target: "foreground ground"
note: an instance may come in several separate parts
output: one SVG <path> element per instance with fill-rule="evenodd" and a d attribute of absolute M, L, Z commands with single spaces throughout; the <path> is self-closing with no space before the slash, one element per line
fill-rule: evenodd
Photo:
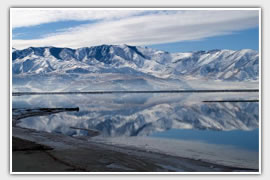
<path fill-rule="evenodd" d="M 43 132 L 17 127 L 13 127 L 12 130 L 13 135 L 12 142 L 12 171 L 15 172 L 166 172 L 170 171 L 185 172 L 220 172 L 243 171 L 257 171 L 252 169 L 244 169 L 233 167 L 228 167 L 186 158 L 177 157 L 149 151 L 132 147 L 122 147 L 99 143 L 91 139 L 85 139 L 75 138 L 59 134 Z"/>

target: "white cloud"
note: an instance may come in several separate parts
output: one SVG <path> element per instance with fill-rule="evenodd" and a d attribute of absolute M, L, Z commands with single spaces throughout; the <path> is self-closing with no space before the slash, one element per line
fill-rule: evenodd
<path fill-rule="evenodd" d="M 122 12 L 117 11 L 108 13 L 106 10 L 102 15 L 92 15 L 103 20 L 99 22 L 100 23 L 84 25 L 74 28 L 69 28 L 66 32 L 51 34 L 41 39 L 25 40 L 12 40 L 13 47 L 18 48 L 25 48 L 31 46 L 49 46 L 70 47 L 74 48 L 104 44 L 120 44 L 145 45 L 165 43 L 182 41 L 195 40 L 220 35 L 229 34 L 236 31 L 258 26 L 259 15 L 257 11 L 237 10 L 219 11 L 221 10 L 201 11 L 190 10 L 188 11 L 175 11 L 152 13 L 141 16 L 134 16 L 132 15 L 139 13 L 130 11 Z M 87 17 L 79 13 L 81 15 L 70 15 L 69 19 L 76 17 L 85 18 Z M 115 15 L 109 18 L 107 17 L 110 13 Z M 88 12 L 92 14 L 96 13 Z"/>
<path fill-rule="evenodd" d="M 83 10 L 85 9 L 80 10 L 64 9 L 60 10 L 50 9 L 41 9 L 29 8 L 31 9 L 23 8 L 16 8 L 11 10 L 12 14 L 11 12 L 12 20 L 12 27 L 15 28 L 22 27 L 39 25 L 40 24 L 60 21 L 71 20 L 75 20 L 79 21 L 83 20 L 87 20 L 92 19 L 90 20 L 111 19 L 116 19 L 130 16 L 142 13 L 143 11 L 137 10 L 139 11 L 120 10 L 122 11 L 108 10 Z"/>

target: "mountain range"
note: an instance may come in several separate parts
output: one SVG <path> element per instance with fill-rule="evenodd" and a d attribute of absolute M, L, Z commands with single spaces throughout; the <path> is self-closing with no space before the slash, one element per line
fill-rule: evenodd
<path fill-rule="evenodd" d="M 253 81 L 258 82 L 259 78 L 259 56 L 258 52 L 254 50 L 246 49 L 236 51 L 232 50 L 220 50 L 202 51 L 179 53 L 171 53 L 140 46 L 118 45 L 99 45 L 101 46 L 85 47 L 76 49 L 51 47 L 30 47 L 22 50 L 12 49 L 12 63 L 13 89 L 16 91 L 36 91 L 40 90 L 51 91 L 75 91 L 105 89 L 122 90 L 131 89 L 148 89 L 146 90 L 161 89 L 165 87 L 171 88 L 182 89 L 191 88 L 189 81 L 192 80 L 206 81 L 247 82 Z"/>

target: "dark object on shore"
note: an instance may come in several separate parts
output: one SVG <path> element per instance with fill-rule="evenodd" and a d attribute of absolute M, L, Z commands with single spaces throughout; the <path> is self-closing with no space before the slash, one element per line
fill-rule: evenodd
<path fill-rule="evenodd" d="M 12 137 L 12 151 L 27 151 L 31 150 L 32 151 L 37 151 L 35 150 L 39 151 L 52 150 L 53 148 L 44 145 L 38 144 L 34 142 L 19 138 L 15 137 Z"/>
<path fill-rule="evenodd" d="M 79 111 L 79 107 L 74 107 L 76 108 L 37 108 L 33 109 L 17 108 L 13 108 L 12 111 L 12 125 L 15 126 L 21 121 L 21 119 L 29 117 L 38 116 L 44 116 L 52 114 L 61 112 L 74 111 Z"/>
<path fill-rule="evenodd" d="M 202 101 L 202 102 L 207 103 L 211 103 L 214 102 L 212 103 L 217 102 L 259 102 L 259 100 L 211 100 L 207 101 Z"/>
<path fill-rule="evenodd" d="M 61 111 L 77 111 L 78 112 L 79 111 L 79 107 L 75 107 L 77 108 L 39 108 L 35 110 L 45 111 L 52 112 L 59 111 L 63 112 Z"/>

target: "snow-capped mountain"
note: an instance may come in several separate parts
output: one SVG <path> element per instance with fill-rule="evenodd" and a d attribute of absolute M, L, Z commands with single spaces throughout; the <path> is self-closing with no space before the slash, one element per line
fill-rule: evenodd
<path fill-rule="evenodd" d="M 240 51 L 226 50 L 220 50 L 204 51 L 181 53 L 170 53 L 156 50 L 145 47 L 122 45 L 100 45 L 102 46 L 87 47 L 75 49 L 67 48 L 45 47 L 32 47 L 21 50 L 12 49 L 12 70 L 14 83 L 21 82 L 27 79 L 46 79 L 46 81 L 63 80 L 68 80 L 72 83 L 79 75 L 81 80 L 87 80 L 91 79 L 91 83 L 101 83 L 105 80 L 99 77 L 105 76 L 117 81 L 122 85 L 131 80 L 134 82 L 138 81 L 138 84 L 146 84 L 151 88 L 153 82 L 162 86 L 163 81 L 172 82 L 171 84 L 185 84 L 180 87 L 187 87 L 183 79 L 193 78 L 200 79 L 205 79 L 233 81 L 241 81 L 258 80 L 259 72 L 259 56 L 257 51 L 245 49 Z M 125 88 L 132 88 L 132 86 L 122 87 Z M 27 82 L 24 87 L 31 82 Z"/>

